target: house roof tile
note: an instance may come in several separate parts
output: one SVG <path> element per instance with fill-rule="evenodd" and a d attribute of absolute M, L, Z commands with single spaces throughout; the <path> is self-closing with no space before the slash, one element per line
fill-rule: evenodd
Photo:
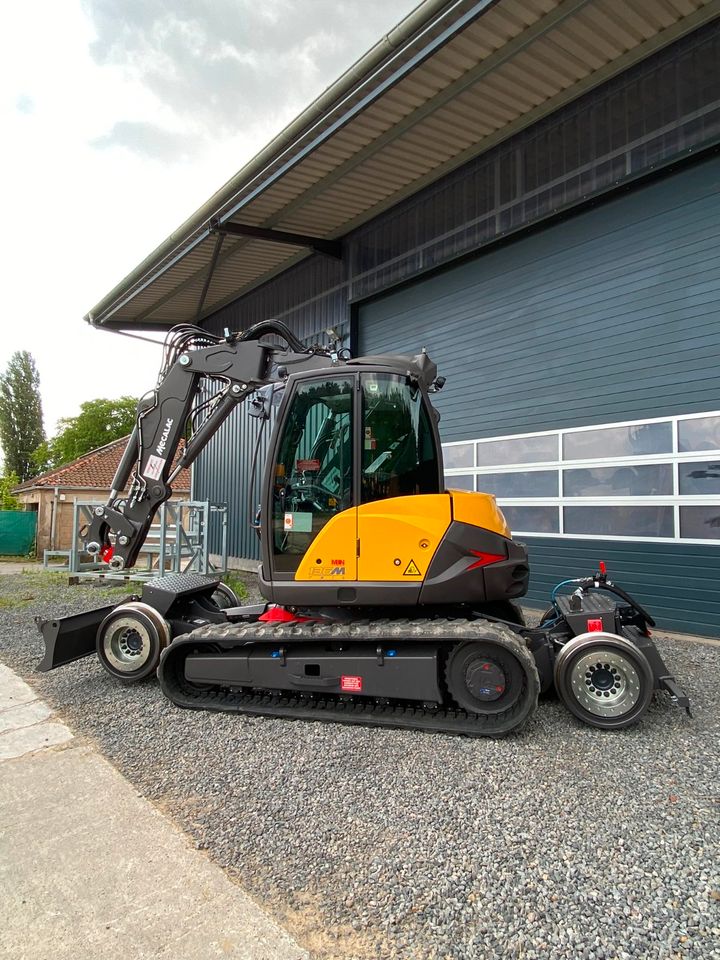
<path fill-rule="evenodd" d="M 109 490 L 117 468 L 130 436 L 126 436 L 89 452 L 73 461 L 29 479 L 16 487 L 14 492 L 21 492 L 42 487 L 66 487 L 105 488 Z M 190 493 L 190 470 L 183 469 L 173 483 L 173 492 Z M 176 462 L 182 450 L 182 446 L 175 457 Z"/>

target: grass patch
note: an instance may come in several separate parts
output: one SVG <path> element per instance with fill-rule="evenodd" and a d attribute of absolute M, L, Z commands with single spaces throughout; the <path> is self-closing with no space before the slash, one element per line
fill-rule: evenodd
<path fill-rule="evenodd" d="M 36 569 L 21 571 L 21 575 L 28 586 L 46 586 L 67 584 L 68 580 L 68 572 L 54 572 L 40 567 Z"/>
<path fill-rule="evenodd" d="M 0 597 L 0 610 L 18 608 L 24 607 L 31 603 L 36 598 L 32 597 Z"/>
<path fill-rule="evenodd" d="M 246 586 L 244 582 L 235 571 L 230 571 L 222 575 L 222 581 L 230 587 L 235 593 L 240 601 L 244 601 L 248 599 L 249 594 Z"/>

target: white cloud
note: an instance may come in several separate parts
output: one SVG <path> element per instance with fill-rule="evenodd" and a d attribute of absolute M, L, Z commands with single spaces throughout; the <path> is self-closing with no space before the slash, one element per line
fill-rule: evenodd
<path fill-rule="evenodd" d="M 4 216 L 0 253 L 4 276 L 0 370 L 16 349 L 29 349 L 36 359 L 41 378 L 46 427 L 52 432 L 59 417 L 74 415 L 84 399 L 143 393 L 154 381 L 160 357 L 158 348 L 91 329 L 80 318 L 346 67 L 415 6 L 413 0 L 373 0 L 333 3 L 328 0 L 289 0 L 194 2 L 178 0 L 171 11 L 158 0 L 69 0 L 61 4 L 46 0 L 37 4 L 15 5 L 6 14 L 0 45 L 0 107 L 4 142 L 1 196 Z"/>

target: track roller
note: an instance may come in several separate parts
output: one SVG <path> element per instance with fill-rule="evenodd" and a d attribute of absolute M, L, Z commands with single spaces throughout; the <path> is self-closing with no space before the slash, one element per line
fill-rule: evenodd
<path fill-rule="evenodd" d="M 611 633 L 594 632 L 578 635 L 563 646 L 557 657 L 555 667 L 555 684 L 562 701 L 573 714 L 587 724 L 603 729 L 620 729 L 636 723 L 646 711 L 653 696 L 654 680 L 651 666 L 643 652 L 628 639 Z"/>
<path fill-rule="evenodd" d="M 170 643 L 170 628 L 162 616 L 152 607 L 140 601 L 130 601 L 116 607 L 101 623 L 98 629 L 96 645 L 97 654 L 103 668 L 114 677 L 126 681 L 140 680 L 155 672 L 159 663 L 161 651 Z"/>

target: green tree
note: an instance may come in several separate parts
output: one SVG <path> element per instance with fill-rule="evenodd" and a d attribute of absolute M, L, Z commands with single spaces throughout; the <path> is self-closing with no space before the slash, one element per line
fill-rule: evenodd
<path fill-rule="evenodd" d="M 0 510 L 16 510 L 20 509 L 20 502 L 11 492 L 20 482 L 18 475 L 14 473 L 7 473 L 0 477 Z"/>
<path fill-rule="evenodd" d="M 59 421 L 57 434 L 48 441 L 40 445 L 35 452 L 35 463 L 38 470 L 55 468 L 78 458 L 90 451 L 129 434 L 135 424 L 137 407 L 137 400 L 127 395 L 117 399 L 98 399 L 82 403 L 79 414 L 75 417 L 63 418 Z"/>
<path fill-rule="evenodd" d="M 35 466 L 32 455 L 34 451 L 45 438 L 39 389 L 39 377 L 33 357 L 26 351 L 17 351 L 12 356 L 5 371 L 0 377 L 0 443 L 3 449 L 6 473 L 14 473 L 23 481 L 35 473 Z"/>

